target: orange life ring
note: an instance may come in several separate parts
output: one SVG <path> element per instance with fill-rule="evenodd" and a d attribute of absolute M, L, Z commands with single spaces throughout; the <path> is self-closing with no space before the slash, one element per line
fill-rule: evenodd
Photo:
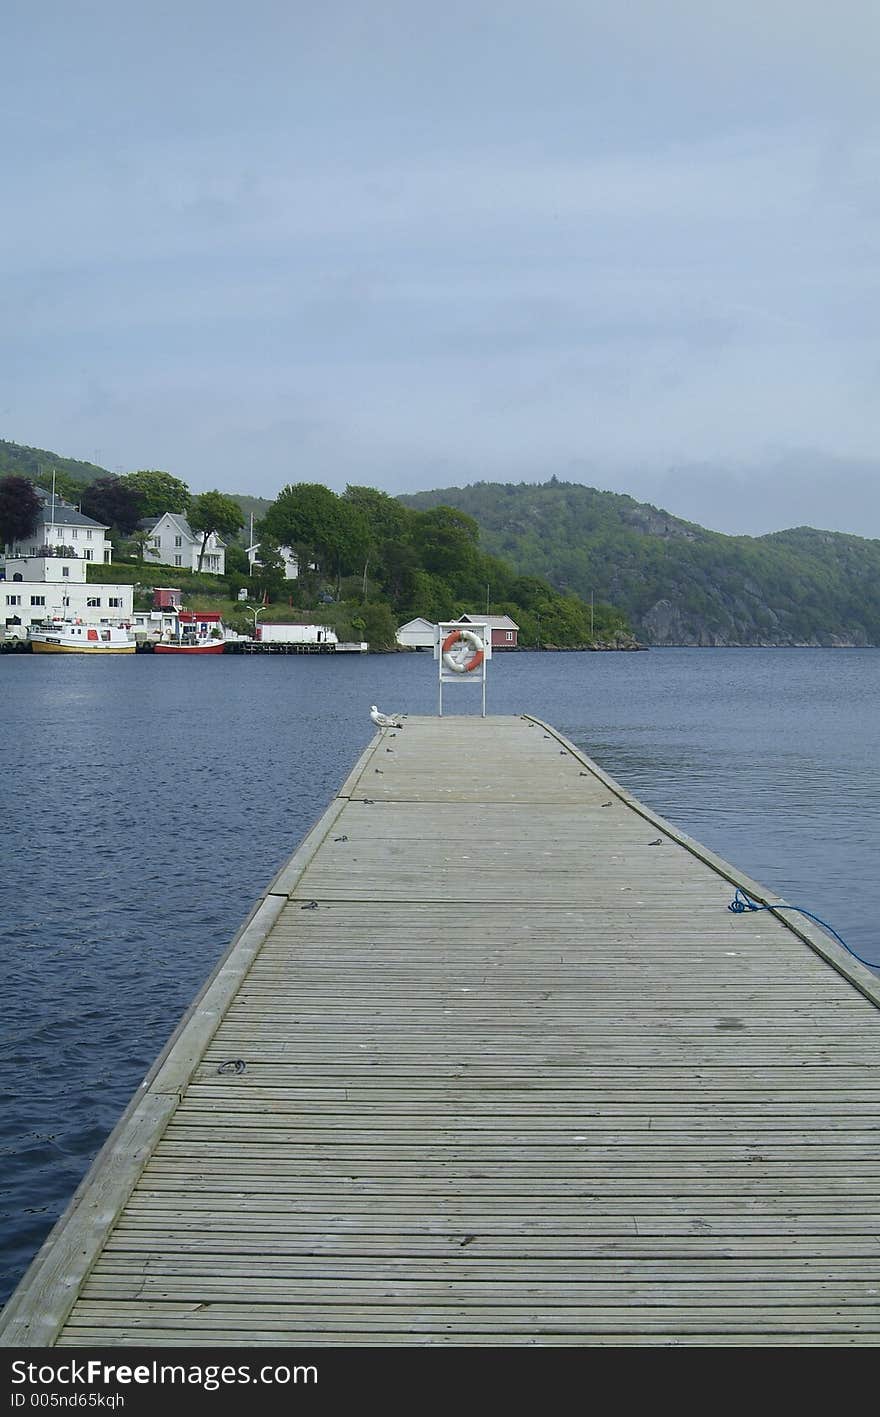
<path fill-rule="evenodd" d="M 447 668 L 457 673 L 471 672 L 480 667 L 484 659 L 484 651 L 482 639 L 473 632 L 468 630 L 461 630 L 450 633 L 443 642 L 441 652 L 443 663 Z M 453 646 L 460 642 L 470 645 L 474 652 L 468 660 L 463 661 L 453 658 L 451 651 Z"/>

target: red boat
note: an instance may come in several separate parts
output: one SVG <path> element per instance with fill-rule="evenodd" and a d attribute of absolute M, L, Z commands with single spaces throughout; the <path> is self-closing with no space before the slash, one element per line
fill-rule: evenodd
<path fill-rule="evenodd" d="M 170 640 L 156 643 L 153 651 L 158 654 L 185 654 L 190 655 L 223 654 L 225 646 L 225 633 L 220 613 L 215 612 L 179 611 L 177 618 L 176 636 Z"/>

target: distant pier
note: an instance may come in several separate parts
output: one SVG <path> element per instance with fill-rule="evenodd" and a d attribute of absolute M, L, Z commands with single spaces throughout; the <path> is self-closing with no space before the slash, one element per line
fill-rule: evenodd
<path fill-rule="evenodd" d="M 365 653 L 367 646 L 356 643 L 294 643 L 271 641 L 238 640 L 240 641 L 227 641 L 224 647 L 224 654 L 318 654 Z"/>
<path fill-rule="evenodd" d="M 142 1086 L 0 1318 L 2 1346 L 199 1345 L 876 1346 L 880 1335 L 880 986 L 875 976 L 802 915 L 729 912 L 735 886 L 765 904 L 780 901 L 638 802 L 552 728 L 530 717 L 408 717 L 402 729 L 379 731 L 326 811 L 267 889 Z"/>

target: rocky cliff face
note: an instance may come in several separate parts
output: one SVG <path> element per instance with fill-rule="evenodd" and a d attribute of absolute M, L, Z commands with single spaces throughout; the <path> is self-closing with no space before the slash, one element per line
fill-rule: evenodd
<path fill-rule="evenodd" d="M 780 615 L 770 606 L 760 602 L 756 608 L 760 613 L 759 620 L 735 607 L 732 614 L 724 617 L 721 626 L 717 615 L 708 620 L 684 610 L 669 599 L 660 599 L 635 623 L 637 632 L 646 644 L 657 646 L 710 647 L 750 647 L 853 648 L 870 647 L 873 643 L 864 627 L 857 625 L 848 634 L 830 630 L 807 634 L 786 625 L 786 617 Z"/>

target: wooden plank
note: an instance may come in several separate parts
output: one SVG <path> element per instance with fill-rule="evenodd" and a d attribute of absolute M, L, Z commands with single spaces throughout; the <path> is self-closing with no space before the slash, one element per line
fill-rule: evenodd
<path fill-rule="evenodd" d="M 875 1344 L 880 1328 L 880 1094 L 875 1062 L 880 1030 L 878 981 L 813 928 L 794 928 L 778 900 L 636 801 L 547 725 L 524 719 L 408 719 L 403 730 L 374 737 L 325 816 L 274 880 L 262 903 L 266 925 L 211 982 L 152 1074 L 148 1097 L 168 1103 L 118 1199 L 63 1282 L 58 1236 L 49 1240 L 41 1343 L 222 1344 L 468 1343 L 612 1345 Z M 737 917 L 726 910 L 736 884 L 776 911 Z M 26 1286 L 13 1302 L 32 1317 L 44 1294 Z"/>

